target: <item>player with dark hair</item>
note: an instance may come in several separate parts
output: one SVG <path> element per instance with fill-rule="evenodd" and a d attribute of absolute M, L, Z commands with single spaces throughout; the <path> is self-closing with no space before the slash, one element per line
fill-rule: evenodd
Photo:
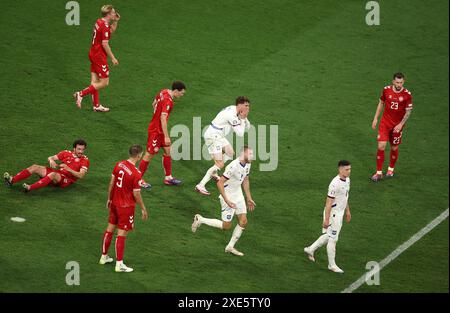
<path fill-rule="evenodd" d="M 205 142 L 205 146 L 207 147 L 212 159 L 214 160 L 214 165 L 207 170 L 205 175 L 199 183 L 195 186 L 195 190 L 201 194 L 206 195 L 210 195 L 210 192 L 206 189 L 206 185 L 211 179 L 218 180 L 218 171 L 224 168 L 225 162 L 232 159 L 234 154 L 233 148 L 225 136 L 233 129 L 237 136 L 241 137 L 244 136 L 245 131 L 250 129 L 250 123 L 247 117 L 250 109 L 250 100 L 244 96 L 238 96 L 235 101 L 235 105 L 228 106 L 219 112 L 205 132 L 204 136 Z"/>
<path fill-rule="evenodd" d="M 401 143 L 402 139 L 402 132 L 406 122 L 410 116 L 413 108 L 412 97 L 411 92 L 403 86 L 405 79 L 403 73 L 395 73 L 393 77 L 392 85 L 387 86 L 383 89 L 375 114 L 372 124 L 372 129 L 376 129 L 378 118 L 384 106 L 384 109 L 378 130 L 378 146 L 376 162 L 376 172 L 371 178 L 372 181 L 377 182 L 383 178 L 383 172 L 382 172 L 385 156 L 385 151 L 388 140 L 390 143 L 390 161 L 388 169 L 386 173 L 386 178 L 393 177 L 395 165 L 398 159 L 398 147 Z"/>
<path fill-rule="evenodd" d="M 338 273 L 344 273 L 344 271 L 337 266 L 335 262 L 336 246 L 341 228 L 344 214 L 346 215 L 346 221 L 350 223 L 351 217 L 348 201 L 350 186 L 350 181 L 351 165 L 349 161 L 345 160 L 338 161 L 338 174 L 330 183 L 326 200 L 325 208 L 323 214 L 323 224 L 322 235 L 310 246 L 304 248 L 304 252 L 307 254 L 309 259 L 314 262 L 315 261 L 314 252 L 323 245 L 327 244 L 328 266 L 328 270 Z"/>
<path fill-rule="evenodd" d="M 134 145 L 129 148 L 129 158 L 119 162 L 115 165 L 109 185 L 107 207 L 109 210 L 109 222 L 103 237 L 102 251 L 102 255 L 98 263 L 102 265 L 113 262 L 113 259 L 107 255 L 113 236 L 115 229 L 118 228 L 118 231 L 115 244 L 116 256 L 116 261 L 115 272 L 133 272 L 132 268 L 126 266 L 123 262 L 126 234 L 134 228 L 134 215 L 136 201 L 140 206 L 143 220 L 148 219 L 148 214 L 142 199 L 140 192 L 141 173 L 135 166 L 138 161 L 142 158 L 143 148 L 139 145 Z"/>
<path fill-rule="evenodd" d="M 47 186 L 51 183 L 62 188 L 68 187 L 76 181 L 83 178 L 87 172 L 90 164 L 89 159 L 84 154 L 87 144 L 84 140 L 79 139 L 73 142 L 73 151 L 66 150 L 62 151 L 55 155 L 48 157 L 49 167 L 34 164 L 26 169 L 23 170 L 13 177 L 7 172 L 4 173 L 4 178 L 6 186 L 10 187 L 14 184 L 29 177 L 33 174 L 39 175 L 42 179 L 31 185 L 24 183 L 22 186 L 26 192 Z M 59 164 L 55 163 L 60 160 Z"/>
<path fill-rule="evenodd" d="M 143 177 L 151 160 L 158 152 L 160 148 L 163 148 L 163 165 L 165 174 L 164 185 L 180 185 L 182 182 L 172 176 L 171 153 L 170 155 L 171 143 L 168 128 L 168 122 L 169 116 L 173 109 L 174 103 L 174 98 L 180 98 L 185 94 L 186 88 L 184 83 L 180 81 L 173 81 L 171 89 L 162 89 L 155 97 L 152 104 L 153 110 L 153 116 L 148 128 L 147 150 L 142 160 L 139 165 L 139 169 Z M 143 181 L 142 187 L 147 189 L 151 187 L 151 185 Z"/>
<path fill-rule="evenodd" d="M 102 18 L 99 18 L 96 22 L 93 28 L 93 35 L 92 44 L 89 53 L 89 57 L 91 64 L 91 84 L 83 90 L 74 93 L 73 96 L 75 98 L 77 107 L 81 108 L 82 98 L 90 94 L 92 95 L 93 107 L 94 112 L 108 112 L 109 108 L 102 106 L 99 101 L 99 90 L 105 88 L 109 83 L 109 69 L 107 59 L 108 55 L 114 66 L 119 64 L 118 60 L 115 57 L 109 45 L 109 41 L 112 34 L 116 31 L 120 17 L 119 13 L 114 8 L 112 5 L 104 5 L 101 9 Z"/>

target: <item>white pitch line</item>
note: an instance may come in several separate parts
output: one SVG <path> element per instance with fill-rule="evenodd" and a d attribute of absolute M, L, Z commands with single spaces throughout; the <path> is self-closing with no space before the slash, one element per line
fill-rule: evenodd
<path fill-rule="evenodd" d="M 348 287 L 340 293 L 351 293 L 357 289 L 366 282 L 366 277 L 370 278 L 386 266 L 395 259 L 401 254 L 424 236 L 442 222 L 449 216 L 449 208 L 448 208 L 431 222 L 414 235 L 408 240 L 398 247 L 395 250 L 379 263 L 379 267 L 372 270 L 364 274 L 357 280 Z"/>

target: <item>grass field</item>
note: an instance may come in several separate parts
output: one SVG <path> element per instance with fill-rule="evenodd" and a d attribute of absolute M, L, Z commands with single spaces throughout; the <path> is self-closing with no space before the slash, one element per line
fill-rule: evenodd
<path fill-rule="evenodd" d="M 93 113 L 87 98 L 81 111 L 76 108 L 70 95 L 90 83 L 88 54 L 93 23 L 98 17 L 102 1 L 81 1 L 81 26 L 66 26 L 65 1 L 8 1 L 2 6 L 0 75 L 0 171 L 14 173 L 34 163 L 45 165 L 48 156 L 70 147 L 75 138 L 86 138 L 91 167 L 86 177 L 68 189 L 46 188 L 24 195 L 18 185 L 10 189 L 0 187 L 0 227 L 2 234 L 0 261 L 0 292 L 339 292 L 363 275 L 367 261 L 382 259 L 448 207 L 449 107 L 448 1 L 381 1 L 381 26 L 367 26 L 365 5 L 362 1 L 248 0 L 210 1 L 193 0 L 174 5 L 171 1 L 114 1 L 123 16 L 110 44 L 121 65 L 112 68 L 109 87 L 100 93 L 101 101 L 112 108 L 108 114 Z M 211 184 L 212 197 L 203 197 L 192 190 L 210 164 L 208 160 L 180 160 L 173 164 L 174 174 L 185 182 L 179 188 L 162 185 L 161 154 L 153 160 L 145 177 L 153 184 L 153 190 L 142 192 L 151 217 L 145 223 L 137 218 L 136 227 L 127 240 L 125 262 L 136 269 L 129 275 L 115 274 L 112 266 L 97 265 L 108 213 L 105 207 L 109 177 L 115 162 L 127 158 L 127 148 L 134 143 L 146 144 L 146 130 L 152 114 L 151 102 L 155 94 L 176 79 L 184 80 L 188 88 L 186 95 L 176 103 L 168 125 L 184 124 L 192 128 L 193 117 L 201 115 L 203 127 L 238 95 L 246 95 L 253 101 L 249 120 L 255 125 L 279 125 L 278 168 L 270 172 L 258 171 L 258 159 L 252 167 L 251 189 L 258 208 L 248 216 L 249 224 L 237 246 L 247 254 L 242 258 L 232 257 L 223 251 L 231 234 L 204 227 L 193 235 L 190 228 L 194 213 L 219 218 L 218 191 Z M 446 220 L 381 272 L 381 286 L 362 286 L 357 292 L 448 292 L 449 224 Z M 380 92 L 397 70 L 407 75 L 406 87 L 413 93 L 415 107 L 405 132 L 394 179 L 375 184 L 368 180 L 375 167 L 376 133 L 370 127 Z M 309 263 L 302 249 L 320 235 L 323 206 L 329 181 L 336 175 L 336 162 L 344 157 L 352 162 L 350 205 L 354 219 L 343 227 L 337 247 L 337 262 L 346 272 L 342 276 L 327 271 L 326 251 L 322 248 L 317 255 L 317 264 Z M 81 286 L 66 286 L 66 262 L 79 261 L 81 273 Z M 27 218 L 25 223 L 11 223 L 13 215 Z"/>

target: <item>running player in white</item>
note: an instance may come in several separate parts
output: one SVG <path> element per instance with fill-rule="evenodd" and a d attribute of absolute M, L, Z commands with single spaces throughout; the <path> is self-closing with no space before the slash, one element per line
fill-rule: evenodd
<path fill-rule="evenodd" d="M 242 192 L 241 184 L 245 193 L 249 210 L 253 211 L 255 207 L 255 203 L 252 198 L 250 190 L 249 176 L 251 164 L 253 157 L 253 150 L 245 145 L 240 152 L 240 156 L 229 164 L 226 168 L 224 173 L 220 178 L 217 184 L 220 193 L 221 213 L 222 220 L 206 218 L 202 217 L 200 214 L 196 214 L 191 228 L 193 233 L 203 224 L 213 227 L 228 230 L 231 228 L 234 214 L 236 214 L 238 219 L 238 223 L 235 227 L 231 238 L 224 251 L 241 257 L 245 254 L 233 248 L 240 237 L 247 224 L 247 208 L 244 196 Z"/>
<path fill-rule="evenodd" d="M 338 168 L 339 174 L 330 182 L 324 213 L 322 236 L 321 236 L 310 246 L 304 248 L 304 252 L 307 254 L 309 259 L 314 262 L 314 253 L 317 249 L 327 243 L 328 269 L 337 273 L 344 273 L 344 271 L 337 266 L 335 262 L 336 246 L 341 228 L 344 214 L 346 215 L 346 221 L 350 223 L 351 217 L 348 201 L 350 186 L 350 181 L 351 165 L 349 161 L 341 160 L 338 164 Z"/>
<path fill-rule="evenodd" d="M 218 170 L 223 169 L 226 161 L 231 160 L 234 154 L 234 151 L 229 141 L 224 137 L 232 130 L 240 137 L 244 136 L 245 131 L 250 129 L 250 123 L 247 117 L 249 112 L 250 102 L 247 97 L 240 96 L 236 99 L 235 104 L 227 107 L 218 113 L 205 132 L 204 137 L 206 145 L 211 156 L 215 163 L 212 167 L 208 169 L 203 179 L 196 185 L 195 190 L 204 195 L 210 195 L 210 192 L 205 187 L 212 177 L 216 181 L 220 178 L 217 174 Z"/>

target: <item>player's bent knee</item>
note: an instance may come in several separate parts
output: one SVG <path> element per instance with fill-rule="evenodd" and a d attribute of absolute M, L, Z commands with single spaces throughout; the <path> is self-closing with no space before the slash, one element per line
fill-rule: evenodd
<path fill-rule="evenodd" d="M 230 229 L 232 225 L 231 226 L 231 222 L 223 222 L 222 225 L 223 230 L 228 230 Z"/>
<path fill-rule="evenodd" d="M 247 225 L 247 219 L 243 219 L 239 221 L 239 225 L 243 228 L 245 228 Z"/>
<path fill-rule="evenodd" d="M 215 162 L 216 166 L 220 168 L 220 169 L 224 168 L 224 162 L 220 160 L 216 160 Z"/>

